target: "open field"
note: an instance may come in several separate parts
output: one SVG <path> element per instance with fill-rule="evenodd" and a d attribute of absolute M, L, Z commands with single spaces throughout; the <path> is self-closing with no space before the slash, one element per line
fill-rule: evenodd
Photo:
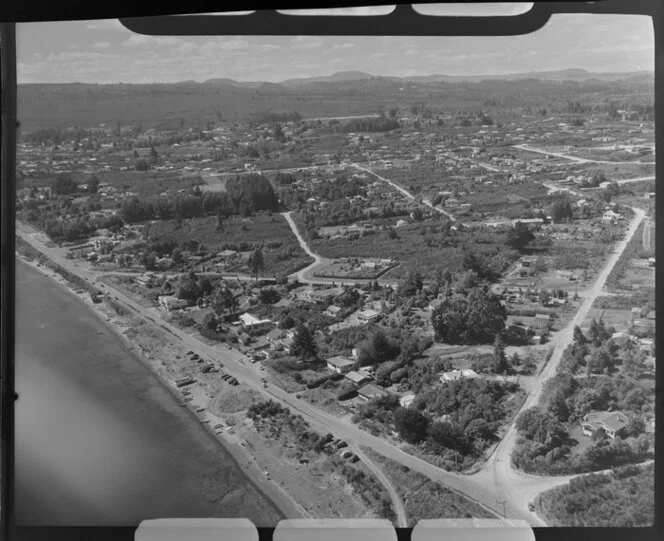
<path fill-rule="evenodd" d="M 262 274 L 269 276 L 276 276 L 289 274 L 309 264 L 313 261 L 304 253 L 283 216 L 275 214 L 260 213 L 248 218 L 242 218 L 237 215 L 224 220 L 223 231 L 217 231 L 217 217 L 196 218 L 185 220 L 178 224 L 176 220 L 153 222 L 150 227 L 150 236 L 156 238 L 174 238 L 179 244 L 194 240 L 206 246 L 210 254 L 227 249 L 245 251 L 262 246 L 265 262 L 265 270 Z"/>

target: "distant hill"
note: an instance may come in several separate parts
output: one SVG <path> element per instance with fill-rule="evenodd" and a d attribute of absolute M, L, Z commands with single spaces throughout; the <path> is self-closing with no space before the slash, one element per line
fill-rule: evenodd
<path fill-rule="evenodd" d="M 348 81 L 354 81 L 373 78 L 374 76 L 368 73 L 360 71 L 340 71 L 328 76 L 290 79 L 280 82 L 279 84 L 292 87 L 297 86 L 301 86 L 313 83 L 328 83 Z"/>

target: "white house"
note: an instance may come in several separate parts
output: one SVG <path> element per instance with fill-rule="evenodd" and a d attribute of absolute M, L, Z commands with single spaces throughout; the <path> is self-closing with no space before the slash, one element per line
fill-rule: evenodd
<path fill-rule="evenodd" d="M 168 311 L 175 310 L 183 308 L 187 306 L 187 301 L 173 296 L 159 296 L 158 301 L 159 305 L 164 309 Z"/>
<path fill-rule="evenodd" d="M 343 356 L 336 356 L 326 360 L 327 366 L 329 369 L 333 370 L 338 373 L 343 374 L 350 372 L 351 368 L 356 362 Z"/>
<path fill-rule="evenodd" d="M 478 377 L 478 374 L 474 371 L 470 369 L 464 369 L 460 370 L 454 370 L 446 372 L 440 374 L 440 381 L 444 384 L 449 382 L 458 380 L 463 379 L 473 379 Z"/>
<path fill-rule="evenodd" d="M 411 392 L 402 396 L 399 400 L 400 406 L 406 408 L 410 407 L 410 406 L 413 402 L 415 398 L 415 394 Z"/>

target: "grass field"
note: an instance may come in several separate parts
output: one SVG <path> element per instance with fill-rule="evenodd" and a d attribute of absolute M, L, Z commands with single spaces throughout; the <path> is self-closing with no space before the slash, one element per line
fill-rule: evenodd
<path fill-rule="evenodd" d="M 195 240 L 206 246 L 209 252 L 213 253 L 228 249 L 240 250 L 244 251 L 263 246 L 266 276 L 276 276 L 292 273 L 313 261 L 301 249 L 285 219 L 279 214 L 270 215 L 262 213 L 246 218 L 235 216 L 229 217 L 224 223 L 224 231 L 217 231 L 217 217 L 196 218 L 182 221 L 179 225 L 175 220 L 155 222 L 151 225 L 150 236 L 157 238 L 173 238 L 179 243 Z"/>

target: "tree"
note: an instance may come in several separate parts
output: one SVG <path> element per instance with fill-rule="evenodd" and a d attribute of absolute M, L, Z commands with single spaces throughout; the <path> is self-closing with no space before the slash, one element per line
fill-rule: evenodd
<path fill-rule="evenodd" d="M 149 168 L 148 162 L 144 159 L 140 159 L 136 161 L 135 167 L 136 171 L 140 171 L 143 172 L 148 170 Z"/>
<path fill-rule="evenodd" d="M 420 411 L 415 408 L 408 408 L 398 407 L 394 413 L 395 424 L 397 431 L 403 439 L 410 443 L 415 444 L 424 440 L 427 434 L 428 420 Z"/>
<path fill-rule="evenodd" d="M 508 368 L 508 364 L 505 352 L 505 346 L 500 333 L 497 333 L 495 339 L 494 344 L 494 348 L 492 360 L 492 364 L 494 373 L 499 374 L 503 374 L 507 372 Z"/>
<path fill-rule="evenodd" d="M 571 202 L 566 198 L 554 202 L 551 208 L 551 218 L 554 223 L 558 223 L 571 220 L 573 217 L 573 207 Z"/>
<path fill-rule="evenodd" d="M 155 252 L 149 252 L 144 255 L 143 260 L 142 262 L 146 270 L 152 270 L 156 269 L 156 259 L 157 257 Z"/>
<path fill-rule="evenodd" d="M 248 264 L 251 273 L 257 281 L 259 273 L 265 269 L 265 263 L 262 251 L 262 249 L 256 248 L 249 257 Z"/>
<path fill-rule="evenodd" d="M 94 175 L 93 175 L 87 183 L 87 189 L 88 193 L 97 193 L 100 182 L 98 178 Z"/>
<path fill-rule="evenodd" d="M 297 325 L 291 347 L 291 353 L 296 356 L 300 356 L 302 361 L 309 357 L 315 358 L 317 353 L 317 347 L 313 335 L 309 329 L 303 322 Z"/>
<path fill-rule="evenodd" d="M 259 301 L 263 304 L 274 304 L 278 302 L 281 298 L 278 292 L 273 288 L 266 288 L 261 290 L 259 293 Z"/>
<path fill-rule="evenodd" d="M 510 229 L 507 235 L 506 244 L 510 247 L 520 252 L 525 251 L 527 245 L 535 239 L 535 235 L 530 230 L 527 225 L 520 222 L 517 222 L 512 229 Z"/>
<path fill-rule="evenodd" d="M 76 192 L 78 187 L 77 184 L 69 174 L 64 173 L 56 176 L 52 184 L 52 190 L 54 194 L 59 195 L 64 195 L 74 193 Z"/>
<path fill-rule="evenodd" d="M 217 328 L 219 321 L 215 313 L 213 312 L 208 312 L 203 320 L 203 324 L 206 329 L 210 330 L 214 330 Z"/>
<path fill-rule="evenodd" d="M 583 332 L 578 325 L 575 325 L 573 332 L 573 337 L 574 343 L 578 345 L 579 346 L 585 346 L 587 342 L 587 340 Z"/>
<path fill-rule="evenodd" d="M 486 288 L 478 288 L 470 289 L 467 295 L 447 292 L 444 296 L 439 306 L 435 308 L 432 314 L 432 323 L 437 339 L 449 344 L 473 344 L 490 343 L 494 340 L 497 333 L 501 332 L 504 328 L 506 317 L 505 307 L 500 303 L 500 299 Z"/>
<path fill-rule="evenodd" d="M 158 158 L 158 154 L 153 145 L 150 150 L 150 156 L 152 159 L 156 159 Z"/>
<path fill-rule="evenodd" d="M 231 289 L 226 284 L 226 286 L 217 290 L 212 302 L 212 307 L 216 314 L 221 315 L 225 313 L 225 312 L 232 313 L 237 309 L 237 300 Z"/>

